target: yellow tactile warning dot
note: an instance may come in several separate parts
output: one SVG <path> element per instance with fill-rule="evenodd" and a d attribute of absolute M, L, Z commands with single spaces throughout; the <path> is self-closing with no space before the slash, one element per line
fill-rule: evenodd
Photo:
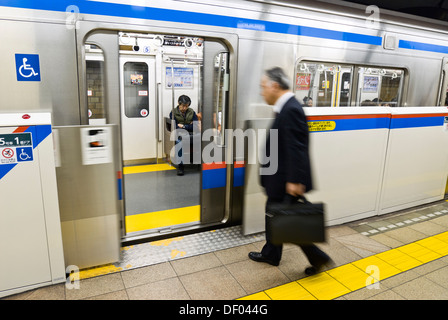
<path fill-rule="evenodd" d="M 238 299 L 241 300 L 271 300 L 271 298 L 264 292 L 260 292 Z"/>
<path fill-rule="evenodd" d="M 369 276 L 367 273 L 361 270 L 352 264 L 346 264 L 327 271 L 329 275 L 336 279 L 349 289 L 352 291 L 354 291 L 366 286 L 366 280 Z"/>
<path fill-rule="evenodd" d="M 130 174 L 139 173 L 152 172 L 161 171 L 172 170 L 176 169 L 175 167 L 168 164 L 152 164 L 154 165 L 149 165 L 133 166 L 123 167 L 123 174 Z"/>
<path fill-rule="evenodd" d="M 316 300 L 316 298 L 302 286 L 298 282 L 293 282 L 278 287 L 267 290 L 264 292 L 273 300 Z"/>
<path fill-rule="evenodd" d="M 430 238 L 435 238 L 445 242 L 448 242 L 448 232 L 444 232 L 444 233 L 439 234 L 432 237 Z"/>
<path fill-rule="evenodd" d="M 283 300 L 294 299 L 303 300 L 310 297 L 305 293 L 308 292 L 313 297 L 320 300 L 333 299 L 365 287 L 376 282 L 390 277 L 413 268 L 423 265 L 423 264 L 448 255 L 448 231 L 393 249 L 344 265 L 326 271 L 309 277 L 244 297 L 239 300 L 262 300 L 268 298 L 274 300 Z"/>
<path fill-rule="evenodd" d="M 416 243 L 412 243 L 398 248 L 396 248 L 400 251 L 424 263 L 437 259 L 441 257 L 441 255 L 435 252 Z"/>
<path fill-rule="evenodd" d="M 448 247 L 447 243 L 434 237 L 430 238 L 428 238 L 417 241 L 416 244 L 418 244 L 431 250 L 441 255 L 447 255 L 448 253 Z"/>
<path fill-rule="evenodd" d="M 397 274 L 401 272 L 401 271 L 393 266 L 374 255 L 357 261 L 353 262 L 353 264 L 362 270 L 366 270 L 371 269 L 374 265 L 379 271 L 379 275 L 374 274 L 371 276 L 379 280 L 382 280 Z M 370 275 L 370 271 L 368 271 Z"/>
<path fill-rule="evenodd" d="M 396 249 L 394 249 L 387 251 L 376 255 L 376 256 L 384 261 L 386 261 L 398 269 L 403 272 L 418 266 L 422 264 L 421 263 L 420 261 Z"/>
<path fill-rule="evenodd" d="M 332 277 L 326 272 L 323 272 L 318 274 L 305 278 L 298 280 L 297 282 L 319 300 L 330 300 L 345 294 L 351 292 L 348 288 Z"/>

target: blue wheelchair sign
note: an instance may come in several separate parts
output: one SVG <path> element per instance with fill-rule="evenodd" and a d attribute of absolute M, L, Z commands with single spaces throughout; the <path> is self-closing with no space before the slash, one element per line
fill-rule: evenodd
<path fill-rule="evenodd" d="M 41 81 L 40 69 L 39 58 L 39 54 L 15 54 L 17 81 Z"/>
<path fill-rule="evenodd" d="M 16 150 L 17 162 L 33 161 L 33 148 L 31 147 L 17 147 Z"/>

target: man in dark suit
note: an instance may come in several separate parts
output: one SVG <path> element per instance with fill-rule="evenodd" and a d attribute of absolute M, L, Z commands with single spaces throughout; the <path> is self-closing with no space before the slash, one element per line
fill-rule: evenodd
<path fill-rule="evenodd" d="M 261 80 L 262 96 L 269 105 L 273 105 L 276 116 L 271 129 L 277 130 L 278 141 L 273 141 L 268 137 L 266 143 L 266 157 L 270 159 L 270 163 L 262 165 L 260 170 L 261 178 L 261 184 L 265 189 L 268 198 L 266 206 L 274 202 L 297 201 L 297 196 L 302 196 L 312 189 L 312 183 L 308 142 L 309 144 L 309 133 L 306 116 L 301 105 L 289 89 L 289 80 L 281 68 L 276 67 L 266 71 Z M 275 266 L 279 265 L 282 254 L 282 245 L 275 245 L 270 242 L 270 235 L 266 231 L 266 243 L 261 252 L 249 252 L 249 258 L 258 262 L 265 262 Z M 306 274 L 311 275 L 321 270 L 323 266 L 332 260 L 314 244 L 300 245 L 312 266 L 305 270 Z M 274 174 L 262 170 L 271 165 L 273 160 L 277 160 L 278 168 Z M 278 143 L 278 155 L 270 154 L 271 143 Z"/>

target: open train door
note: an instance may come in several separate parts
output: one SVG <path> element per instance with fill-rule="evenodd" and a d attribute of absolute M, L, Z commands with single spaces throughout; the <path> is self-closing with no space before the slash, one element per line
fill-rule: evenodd
<path fill-rule="evenodd" d="M 80 74 L 86 76 L 80 80 L 80 95 L 84 96 L 80 108 L 82 122 L 89 123 L 100 121 L 105 124 L 118 124 L 120 132 L 118 140 L 122 171 L 118 172 L 119 193 L 122 206 L 122 238 L 125 242 L 136 241 L 183 232 L 197 231 L 206 228 L 233 223 L 239 217 L 233 217 L 231 204 L 233 171 L 233 158 L 226 162 L 233 141 L 225 141 L 224 129 L 233 128 L 234 122 L 231 86 L 235 85 L 235 75 L 231 76 L 232 57 L 230 53 L 235 51 L 237 38 L 231 35 L 224 40 L 197 34 L 183 34 L 178 30 L 168 34 L 118 30 L 108 30 L 93 26 L 93 32 L 88 32 L 87 23 L 83 23 L 78 41 L 83 41 L 80 57 Z M 190 168 L 185 170 L 185 176 L 177 176 L 170 152 L 174 145 L 172 123 L 168 115 L 176 108 L 179 95 L 188 95 L 192 100 L 191 108 L 202 117 L 198 141 L 199 150 L 195 149 Z M 97 113 L 91 107 L 96 99 L 91 85 L 102 87 L 103 112 L 99 119 L 94 119 Z M 89 62 L 96 49 L 99 54 L 97 63 Z M 88 72 L 92 72 L 92 79 L 97 78 L 96 72 L 103 74 L 97 76 L 103 81 L 89 81 Z M 92 99 L 85 96 L 93 93 Z"/>

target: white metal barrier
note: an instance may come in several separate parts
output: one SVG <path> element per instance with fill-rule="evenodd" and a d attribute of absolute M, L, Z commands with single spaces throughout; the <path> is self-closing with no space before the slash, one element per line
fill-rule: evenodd
<path fill-rule="evenodd" d="M 0 195 L 1 199 L 0 220 L 0 254 L 1 258 L 0 269 L 0 297 L 21 292 L 35 288 L 65 281 L 65 271 L 56 179 L 51 122 L 51 113 L 30 113 L 26 114 L 10 113 L 0 115 Z"/>

